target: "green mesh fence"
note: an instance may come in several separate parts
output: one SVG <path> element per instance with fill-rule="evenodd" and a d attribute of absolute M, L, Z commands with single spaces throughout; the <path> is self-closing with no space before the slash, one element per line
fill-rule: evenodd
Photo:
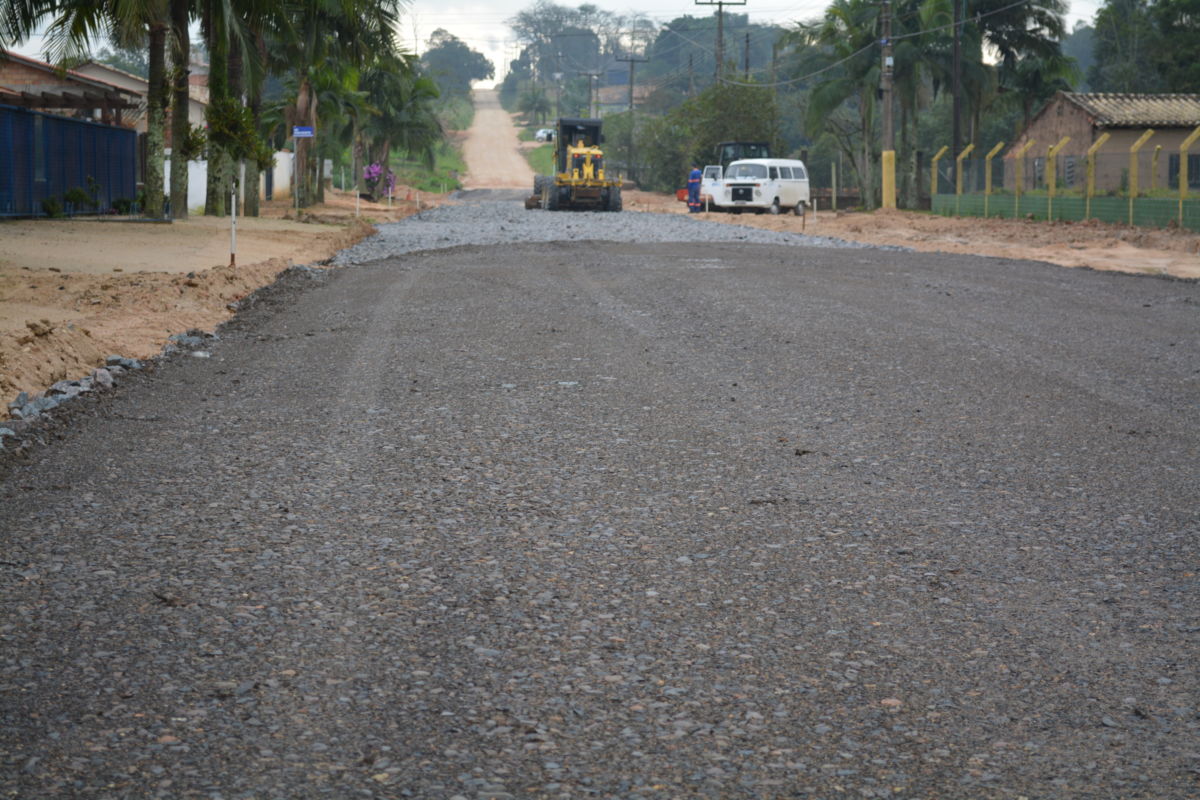
<path fill-rule="evenodd" d="M 936 193 L 931 204 L 935 214 L 1076 221 L 1090 218 L 1113 223 L 1150 227 L 1178 226 L 1200 232 L 1200 153 L 1188 155 L 1188 198 L 1184 201 L 1181 220 L 1178 190 L 1181 173 L 1180 154 L 1146 149 L 1138 153 L 1132 164 L 1128 153 L 1100 153 L 1093 159 L 1094 195 L 1089 205 L 1086 199 L 1088 163 L 1083 155 L 1065 153 L 1052 160 L 1047 155 L 1034 155 L 1021 159 L 996 157 L 989 163 L 984 159 L 964 159 L 962 163 L 962 195 L 956 195 L 955 162 L 945 158 L 937 164 Z M 1138 193 L 1131 206 L 1128 194 L 1132 184 Z M 1054 182 L 1057 196 L 1050 199 L 1048 183 Z M 985 194 L 990 167 L 992 195 Z M 1020 199 L 1014 194 L 1019 184 L 1021 192 Z"/>
<path fill-rule="evenodd" d="M 934 197 L 932 206 L 934 213 L 949 216 L 980 216 L 1045 220 L 1081 221 L 1088 218 L 1086 199 L 1077 197 L 1056 197 L 1052 200 L 1046 195 L 1025 195 L 1018 199 L 1010 193 L 988 196 L 976 194 L 939 194 Z M 1132 203 L 1132 225 L 1149 227 L 1166 227 L 1179 223 L 1179 199 L 1138 197 Z M 1093 197 L 1090 206 L 1090 218 L 1106 222 L 1130 224 L 1130 199 L 1119 197 Z M 1188 200 L 1184 202 L 1181 227 L 1200 232 L 1200 200 Z"/>

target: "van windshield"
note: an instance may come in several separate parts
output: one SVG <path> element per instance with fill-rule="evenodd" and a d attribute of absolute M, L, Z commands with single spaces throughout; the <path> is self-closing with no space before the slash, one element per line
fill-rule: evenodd
<path fill-rule="evenodd" d="M 760 164 L 733 164 L 730 168 L 726 176 L 727 179 L 765 179 L 767 176 L 767 167 Z"/>

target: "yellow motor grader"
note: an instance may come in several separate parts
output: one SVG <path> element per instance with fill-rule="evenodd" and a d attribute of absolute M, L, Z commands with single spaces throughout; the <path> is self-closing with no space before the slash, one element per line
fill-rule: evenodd
<path fill-rule="evenodd" d="M 603 140 L 601 133 L 601 119 L 559 118 L 555 134 L 555 174 L 551 176 L 536 176 L 534 183 L 534 196 L 529 199 L 541 208 L 549 210 L 579 209 L 609 211 L 620 211 L 622 207 L 620 181 L 608 178 L 605 173 L 603 152 L 599 146 Z"/>

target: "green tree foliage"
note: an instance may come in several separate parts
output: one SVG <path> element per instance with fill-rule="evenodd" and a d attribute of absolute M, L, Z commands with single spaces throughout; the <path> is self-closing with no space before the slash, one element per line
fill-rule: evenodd
<path fill-rule="evenodd" d="M 643 67 L 643 75 L 684 95 L 694 88 L 697 92 L 715 81 L 715 52 L 717 19 L 715 14 L 705 17 L 684 16 L 673 19 L 660 28 L 647 49 L 648 62 Z M 746 64 L 746 41 L 749 36 L 749 63 L 752 74 L 764 76 L 776 54 L 774 46 L 782 33 L 778 27 L 750 23 L 748 14 L 727 13 L 724 17 L 725 74 L 732 76 L 741 74 Z"/>
<path fill-rule="evenodd" d="M 544 88 L 532 86 L 520 95 L 518 106 L 519 110 L 526 115 L 529 119 L 544 123 L 549 114 L 553 111 L 553 102 Z"/>
<path fill-rule="evenodd" d="M 1200 0 L 1106 0 L 1095 16 L 1093 62 L 1087 72 L 1088 83 L 1094 91 L 1123 92 L 1200 92 Z"/>
<path fill-rule="evenodd" d="M 672 191 L 685 183 L 688 171 L 693 163 L 701 165 L 712 162 L 718 142 L 734 140 L 766 141 L 777 147 L 779 136 L 779 119 L 772 91 L 765 87 L 719 84 L 710 87 L 666 115 L 650 122 L 639 132 L 637 143 L 639 181 L 646 187 L 661 191 Z"/>
<path fill-rule="evenodd" d="M 621 37 L 630 27 L 630 19 L 585 3 L 576 8 L 562 6 L 548 0 L 537 0 L 532 7 L 522 11 L 509 20 L 509 24 L 521 42 L 535 76 L 545 79 L 552 73 L 569 73 L 594 70 L 600 65 L 602 57 L 622 52 Z"/>
<path fill-rule="evenodd" d="M 1200 92 L 1200 0 L 1156 0 L 1151 9 L 1151 19 L 1161 38 L 1162 46 L 1157 52 L 1155 61 L 1165 89 L 1170 92 L 1193 93 Z"/>
<path fill-rule="evenodd" d="M 430 37 L 427 48 L 420 60 L 424 71 L 435 80 L 442 94 L 468 94 L 472 81 L 491 79 L 495 73 L 495 67 L 484 55 L 470 48 L 462 41 L 443 29 L 437 29 Z"/>
<path fill-rule="evenodd" d="M 1076 82 L 1074 87 L 1076 91 L 1086 92 L 1091 90 L 1086 78 L 1094 62 L 1095 32 L 1093 27 L 1081 21 L 1076 23 L 1070 34 L 1062 41 L 1062 51 L 1065 56 L 1074 59 L 1080 80 Z"/>
<path fill-rule="evenodd" d="M 1094 91 L 1107 92 L 1133 92 L 1162 91 L 1166 85 L 1158 70 L 1157 54 L 1164 46 L 1161 36 L 1152 19 L 1150 3 L 1146 0 L 1107 0 L 1097 13 L 1095 20 L 1095 60 L 1087 76 L 1089 83 Z"/>
<path fill-rule="evenodd" d="M 110 47 L 102 47 L 94 57 L 95 61 L 143 78 L 147 78 L 149 74 L 149 64 L 146 47 L 126 47 L 117 45 Z"/>

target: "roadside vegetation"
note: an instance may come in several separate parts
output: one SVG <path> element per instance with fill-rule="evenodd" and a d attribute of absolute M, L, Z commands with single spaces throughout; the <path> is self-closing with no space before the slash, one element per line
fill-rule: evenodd
<path fill-rule="evenodd" d="M 592 116 L 600 103 L 588 72 L 599 72 L 608 90 L 627 85 L 629 57 L 645 58 L 635 67 L 636 107 L 631 120 L 625 93 L 602 106 L 610 168 L 616 165 L 646 189 L 669 190 L 679 187 L 691 162 L 706 163 L 717 140 L 768 140 L 777 154 L 804 158 L 813 174 L 828 176 L 835 167 L 844 185 L 872 187 L 862 195 L 866 208 L 876 205 L 883 118 L 879 94 L 884 26 L 883 5 L 872 0 L 832 0 L 821 14 L 787 24 L 755 24 L 748 14 L 724 13 L 724 56 L 717 60 L 716 17 L 684 15 L 661 24 L 641 15 L 623 16 L 588 5 L 572 8 L 540 0 L 508 21 L 524 46 L 500 85 L 500 100 L 509 111 L 524 113 L 530 124 L 560 116 Z M 895 105 L 894 123 L 900 196 L 911 208 L 919 186 L 918 152 L 927 158 L 952 139 L 955 73 L 960 83 L 961 145 L 1009 141 L 1058 90 L 1121 92 L 1200 92 L 1200 18 L 1194 12 L 1195 0 L 1102 0 L 1093 22 L 1066 29 L 1064 0 L 1030 0 L 1024 3 L 966 0 L 956 20 L 955 4 L 946 0 L 898 0 L 890 5 Z M 960 59 L 954 59 L 956 32 Z"/>
<path fill-rule="evenodd" d="M 526 158 L 537 175 L 548 175 L 553 174 L 555 170 L 554 163 L 554 147 L 553 143 L 547 143 L 526 152 Z"/>
<path fill-rule="evenodd" d="M 462 162 L 448 143 L 448 131 L 469 128 L 473 112 L 469 94 L 471 81 L 492 77 L 493 64 L 445 30 L 434 31 L 420 59 L 402 48 L 396 38 L 406 4 L 401 0 L 351 0 L 334 4 L 311 1 L 289 4 L 252 3 L 245 0 L 164 0 L 160 3 L 86 2 L 47 0 L 0 0 L 0 49 L 16 44 L 45 29 L 47 61 L 66 67 L 90 57 L 145 77 L 150 84 L 144 202 L 145 215 L 160 218 L 168 199 L 176 219 L 187 216 L 188 159 L 208 160 L 205 215 L 223 216 L 239 170 L 245 170 L 245 185 L 257 185 L 261 171 L 270 167 L 278 150 L 294 151 L 298 202 L 301 207 L 323 200 L 325 164 L 331 164 L 335 182 L 348 183 L 377 200 L 397 181 L 396 166 L 427 191 L 454 183 Z M 186 113 L 170 115 L 175 152 L 185 157 L 172 159 L 169 199 L 164 190 L 168 110 L 188 107 L 189 66 L 193 58 L 207 62 L 209 102 L 205 124 L 191 126 Z M 244 214 L 258 215 L 258 193 L 245 192 Z M 201 21 L 199 40 L 192 41 L 193 24 Z"/>

